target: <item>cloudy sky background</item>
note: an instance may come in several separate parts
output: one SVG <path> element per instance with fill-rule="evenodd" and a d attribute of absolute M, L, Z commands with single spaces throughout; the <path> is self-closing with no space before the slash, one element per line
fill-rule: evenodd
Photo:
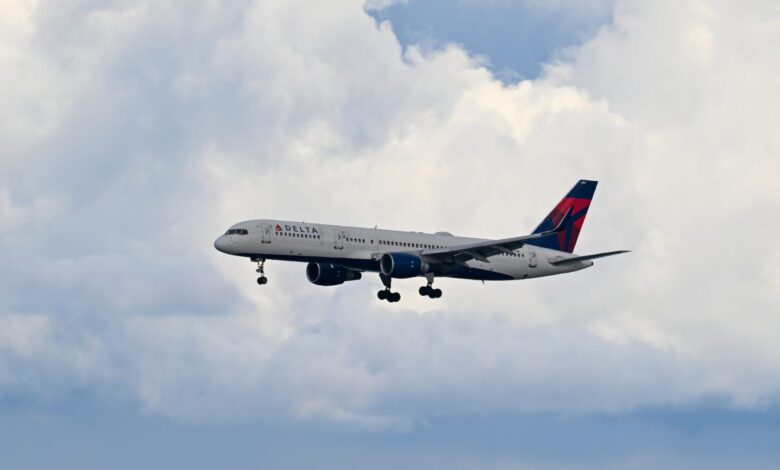
<path fill-rule="evenodd" d="M 775 2 L 593 0 L 385 1 L 66 1 L 9 0 L 3 3 L 0 27 L 0 453 L 11 468 L 38 468 L 66 462 L 85 468 L 134 468 L 152 465 L 253 468 L 259 465 L 494 468 L 671 467 L 709 466 L 767 468 L 777 461 L 780 432 L 780 249 L 777 245 L 780 162 L 780 6 Z M 235 221 L 263 217 L 498 237 L 528 233 L 579 177 L 601 181 L 577 250 L 583 253 L 626 248 L 634 251 L 577 274 L 526 282 L 485 284 L 439 279 L 445 294 L 438 302 L 416 296 L 419 281 L 398 282 L 402 303 L 377 302 L 378 277 L 327 289 L 307 283 L 303 265 L 268 263 L 269 285 L 258 289 L 251 263 L 215 252 L 212 240 Z"/>

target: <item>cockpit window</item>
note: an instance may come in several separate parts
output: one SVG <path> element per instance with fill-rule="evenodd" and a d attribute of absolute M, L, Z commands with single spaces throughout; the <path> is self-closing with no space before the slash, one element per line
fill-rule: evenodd
<path fill-rule="evenodd" d="M 224 234 L 227 235 L 248 235 L 248 230 L 246 229 L 230 229 Z"/>

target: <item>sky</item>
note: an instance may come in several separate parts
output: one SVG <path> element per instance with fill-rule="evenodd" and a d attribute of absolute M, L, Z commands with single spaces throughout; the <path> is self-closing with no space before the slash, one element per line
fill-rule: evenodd
<path fill-rule="evenodd" d="M 774 468 L 780 456 L 780 288 L 776 178 L 780 175 L 780 55 L 780 8 L 774 0 L 729 1 L 551 0 L 372 0 L 80 1 L 6 0 L 0 19 L 0 458 L 3 468 L 274 467 L 471 468 Z M 601 181 L 576 251 L 633 250 L 575 274 L 508 284 L 437 279 L 444 296 L 435 301 L 415 295 L 420 280 L 393 283 L 404 299 L 395 305 L 377 301 L 378 276 L 328 289 L 307 283 L 302 263 L 267 263 L 268 285 L 258 288 L 252 263 L 214 251 L 213 240 L 236 221 L 262 217 L 500 238 L 528 233 L 580 177 Z"/>

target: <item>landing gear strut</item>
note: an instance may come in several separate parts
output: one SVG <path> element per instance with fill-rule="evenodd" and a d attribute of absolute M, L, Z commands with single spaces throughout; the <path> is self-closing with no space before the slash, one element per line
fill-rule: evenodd
<path fill-rule="evenodd" d="M 268 280 L 264 272 L 264 267 L 265 259 L 252 259 L 257 263 L 257 267 L 256 272 L 260 274 L 260 277 L 257 278 L 257 282 L 259 285 L 263 285 L 267 284 Z"/>
<path fill-rule="evenodd" d="M 394 292 L 396 293 L 391 292 L 391 278 L 380 273 L 380 278 L 386 289 L 378 291 L 377 296 L 380 300 L 386 300 L 391 303 L 397 302 L 401 299 L 400 293 Z"/>
<path fill-rule="evenodd" d="M 433 274 L 425 276 L 428 282 L 426 286 L 419 287 L 419 294 L 422 296 L 427 296 L 432 299 L 441 297 L 442 293 L 441 289 L 436 288 L 436 289 L 432 287 L 433 281 Z"/>

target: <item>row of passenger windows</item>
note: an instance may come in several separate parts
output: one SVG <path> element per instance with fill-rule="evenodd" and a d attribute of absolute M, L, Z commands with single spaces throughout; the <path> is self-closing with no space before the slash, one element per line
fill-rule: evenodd
<path fill-rule="evenodd" d="M 299 233 L 293 232 L 273 232 L 278 236 L 288 237 L 295 238 L 320 239 L 320 235 L 316 234 Z"/>
<path fill-rule="evenodd" d="M 366 240 L 361 238 L 355 238 L 347 237 L 346 240 L 347 242 L 358 243 L 366 243 Z"/>
<path fill-rule="evenodd" d="M 401 247 L 418 248 L 429 249 L 444 248 L 443 246 L 437 245 L 417 243 L 405 242 L 390 241 L 386 240 L 380 240 L 378 244 L 383 245 Z"/>
<path fill-rule="evenodd" d="M 224 234 L 227 235 L 248 235 L 248 230 L 244 229 L 230 229 Z"/>

